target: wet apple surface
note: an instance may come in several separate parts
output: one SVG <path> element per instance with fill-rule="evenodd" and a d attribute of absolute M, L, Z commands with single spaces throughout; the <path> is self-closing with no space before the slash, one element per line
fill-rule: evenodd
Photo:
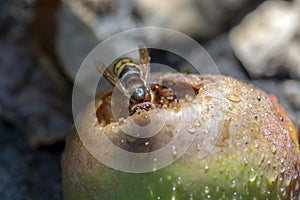
<path fill-rule="evenodd" d="M 153 74 L 153 80 L 173 88 L 179 100 L 178 105 L 144 112 L 137 112 L 127 118 L 114 119 L 111 106 L 111 92 L 99 95 L 96 100 L 96 112 L 95 105 L 89 105 L 82 115 L 82 119 L 78 134 L 71 135 L 68 139 L 62 162 L 63 172 L 63 193 L 65 199 L 250 199 L 299 199 L 300 169 L 298 134 L 296 128 L 274 96 L 266 93 L 250 84 L 223 75 L 191 75 L 172 73 L 158 74 Z M 101 147 L 103 138 L 108 138 L 112 144 L 125 151 L 136 153 L 149 153 L 157 151 L 167 145 L 179 135 L 187 133 L 194 136 L 189 148 L 181 155 L 176 151 L 188 141 L 181 139 L 172 150 L 168 152 L 174 159 L 173 163 L 161 169 L 156 169 L 154 165 L 152 172 L 142 173 L 129 173 L 110 168 L 99 161 L 100 156 L 113 158 L 119 156 L 115 152 Z M 136 138 L 126 134 L 123 128 L 131 119 L 140 124 L 147 123 L 147 117 L 151 112 L 161 121 L 163 115 L 166 119 L 164 125 L 155 135 L 147 138 Z M 195 91 L 186 96 L 185 91 Z M 185 113 L 178 119 L 178 113 Z M 98 153 L 102 150 L 106 153 Z"/>

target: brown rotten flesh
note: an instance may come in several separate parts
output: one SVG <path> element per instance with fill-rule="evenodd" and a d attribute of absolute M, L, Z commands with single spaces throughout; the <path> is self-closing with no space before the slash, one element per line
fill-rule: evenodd
<path fill-rule="evenodd" d="M 155 81 L 173 88 L 180 102 L 169 106 L 163 106 L 156 110 L 144 112 L 137 112 L 128 118 L 113 119 L 111 108 L 111 91 L 101 95 L 96 99 L 96 115 L 93 111 L 94 105 L 89 105 L 82 115 L 79 130 L 83 135 L 74 134 L 68 138 L 66 147 L 62 162 L 63 172 L 63 192 L 65 199 L 212 199 L 299 199 L 300 172 L 298 134 L 295 127 L 284 110 L 278 103 L 276 98 L 251 85 L 227 76 L 213 75 L 158 74 L 151 75 Z M 163 168 L 146 173 L 127 173 L 108 167 L 100 162 L 100 156 L 113 158 L 118 156 L 111 152 L 109 147 L 103 147 L 104 154 L 98 153 L 104 138 L 108 138 L 114 145 L 129 152 L 148 153 L 158 150 L 169 143 L 179 134 L 187 133 L 196 135 L 188 149 L 181 157 L 177 158 L 176 150 L 168 153 L 174 157 L 174 163 Z M 165 120 L 164 127 L 154 136 L 141 139 L 130 136 L 124 133 L 120 127 L 126 125 L 130 119 L 143 126 L 149 122 L 147 117 L 152 111 L 158 120 Z M 175 149 L 185 145 L 186 140 L 182 139 L 176 145 Z M 176 117 L 179 113 L 183 113 L 181 118 Z"/>

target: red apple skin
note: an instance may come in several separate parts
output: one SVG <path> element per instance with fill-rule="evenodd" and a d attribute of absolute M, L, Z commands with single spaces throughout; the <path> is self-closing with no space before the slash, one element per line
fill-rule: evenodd
<path fill-rule="evenodd" d="M 79 136 L 75 133 L 67 138 L 66 145 L 62 160 L 62 175 L 64 199 L 120 199 L 124 200 L 141 199 L 239 199 L 299 199 L 300 171 L 300 159 L 298 133 L 294 125 L 284 110 L 278 103 L 276 98 L 251 85 L 227 76 L 217 75 L 156 74 L 156 80 L 161 82 L 165 81 L 180 85 L 189 85 L 197 90 L 196 98 L 199 105 L 204 104 L 210 105 L 210 99 L 206 98 L 208 93 L 220 92 L 225 98 L 225 106 L 224 115 L 226 116 L 221 133 L 212 151 L 204 159 L 199 159 L 197 145 L 200 141 L 196 139 L 193 143 L 190 150 L 172 164 L 162 169 L 146 173 L 126 173 L 107 167 L 92 156 L 83 144 Z M 93 114 L 89 108 L 83 114 L 82 127 L 91 138 L 103 134 L 99 128 L 101 119 Z M 96 102 L 97 106 L 102 104 L 107 95 L 100 95 Z M 113 135 L 113 130 L 109 137 L 118 140 L 119 135 Z M 99 112 L 109 112 L 109 108 L 104 108 Z M 154 140 L 154 144 L 161 142 L 159 137 Z"/>

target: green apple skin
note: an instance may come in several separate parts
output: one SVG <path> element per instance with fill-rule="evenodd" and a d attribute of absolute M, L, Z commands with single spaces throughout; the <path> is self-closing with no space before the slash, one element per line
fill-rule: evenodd
<path fill-rule="evenodd" d="M 227 118 L 214 149 L 205 157 L 199 160 L 197 151 L 189 151 L 169 166 L 152 172 L 144 173 L 128 173 L 116 170 L 106 166 L 93 157 L 83 144 L 79 136 L 75 133 L 67 138 L 65 151 L 62 160 L 62 171 L 63 193 L 64 199 L 78 199 L 125 200 L 141 199 L 145 200 L 162 199 L 178 200 L 185 199 L 195 200 L 202 199 L 299 199 L 300 173 L 300 158 L 298 140 L 298 133 L 294 125 L 288 117 L 283 109 L 277 102 L 275 97 L 267 94 L 251 85 L 226 76 L 214 76 L 206 75 L 194 80 L 200 87 L 197 95 L 198 99 L 208 91 L 212 92 L 217 91 L 222 93 L 226 98 L 226 108 L 231 112 L 226 112 Z M 89 114 L 88 109 L 83 123 L 88 127 L 95 117 Z M 179 75 L 192 80 L 196 75 Z M 167 79 L 175 75 L 165 74 L 161 79 Z M 95 131 L 92 127 L 88 131 Z M 180 78 L 175 79 L 180 82 Z M 259 119 L 264 116 L 263 120 Z"/>

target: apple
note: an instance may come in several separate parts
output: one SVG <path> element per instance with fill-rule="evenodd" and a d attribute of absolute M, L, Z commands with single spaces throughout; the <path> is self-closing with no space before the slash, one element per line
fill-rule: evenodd
<path fill-rule="evenodd" d="M 171 107 L 164 107 L 148 111 L 137 112 L 128 117 L 114 120 L 111 103 L 113 98 L 110 91 L 97 97 L 95 105 L 90 104 L 81 116 L 80 127 L 76 127 L 78 131 L 67 138 L 66 145 L 62 160 L 62 171 L 63 195 L 65 199 L 116 199 L 120 200 L 147 199 L 243 199 L 299 199 L 300 171 L 300 159 L 298 135 L 296 128 L 274 96 L 266 93 L 252 85 L 227 76 L 219 75 L 191 75 L 176 73 L 154 74 L 155 81 L 173 88 L 179 99 L 178 105 Z M 109 166 L 107 160 L 114 161 L 118 159 L 126 161 L 126 154 L 122 157 L 108 146 L 102 145 L 105 138 L 110 140 L 112 145 L 127 152 L 149 154 L 154 153 L 175 140 L 176 148 L 165 150 L 167 160 L 174 157 L 171 163 L 155 167 L 155 163 L 148 166 L 139 163 L 142 167 L 132 171 L 126 164 L 117 166 Z M 121 127 L 133 121 L 139 124 L 147 123 L 147 117 L 151 114 L 153 120 L 163 121 L 164 126 L 159 129 L 158 133 L 150 138 L 135 138 L 126 134 Z M 196 92 L 185 95 L 187 90 Z M 116 101 L 113 106 L 121 106 Z M 154 161 L 164 163 L 163 159 Z M 193 140 L 187 140 L 189 134 Z M 188 148 L 184 149 L 189 141 Z"/>

